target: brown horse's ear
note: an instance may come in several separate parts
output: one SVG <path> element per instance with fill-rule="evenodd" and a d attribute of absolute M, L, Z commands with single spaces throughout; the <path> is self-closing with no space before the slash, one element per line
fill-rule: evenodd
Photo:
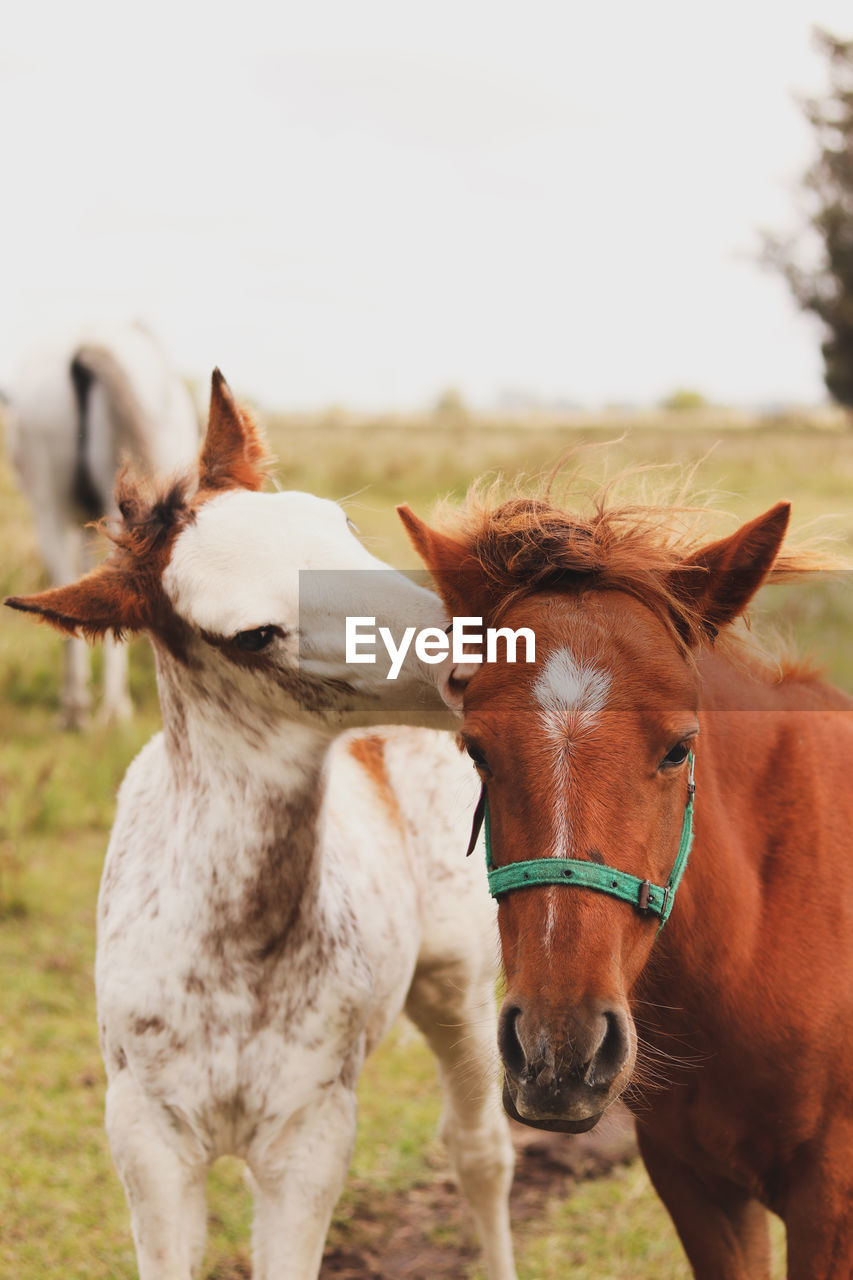
<path fill-rule="evenodd" d="M 212 376 L 209 420 L 199 462 L 199 489 L 218 490 L 237 488 L 257 490 L 263 486 L 269 457 L 265 441 L 260 429 L 248 411 L 237 405 L 223 376 L 217 367 Z"/>
<path fill-rule="evenodd" d="M 676 601 L 684 603 L 686 613 L 699 619 L 699 629 L 712 636 L 742 613 L 771 570 L 787 531 L 790 514 L 790 503 L 779 503 L 763 515 L 744 525 L 729 537 L 710 544 L 689 557 L 671 574 L 670 585 Z"/>
<path fill-rule="evenodd" d="M 464 545 L 431 528 L 416 516 L 407 505 L 400 505 L 396 509 L 416 551 L 429 571 L 446 608 L 452 617 L 479 617 L 486 621 L 495 606 L 487 579 L 476 559 Z M 480 663 L 472 662 L 455 663 L 450 658 L 434 672 L 442 698 L 451 709 L 461 713 L 465 690 L 469 681 L 479 668 Z"/>
<path fill-rule="evenodd" d="M 100 638 L 110 630 L 119 639 L 126 633 L 140 631 L 145 624 L 142 602 L 132 588 L 130 578 L 119 569 L 109 564 L 104 564 L 74 583 L 25 597 L 9 597 L 3 602 L 11 608 L 36 615 L 37 621 L 45 621 L 66 634 L 84 636 L 91 640 Z"/>
<path fill-rule="evenodd" d="M 415 550 L 432 576 L 439 594 L 451 615 L 488 617 L 495 603 L 486 577 L 475 556 L 462 544 L 430 527 L 412 512 L 408 505 L 404 504 L 395 508 Z"/>

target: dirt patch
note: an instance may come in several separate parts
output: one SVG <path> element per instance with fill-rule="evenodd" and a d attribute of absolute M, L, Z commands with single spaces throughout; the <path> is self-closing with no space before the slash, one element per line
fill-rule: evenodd
<path fill-rule="evenodd" d="M 417 1185 L 405 1192 L 378 1196 L 374 1191 L 357 1202 L 345 1233 L 353 1238 L 326 1249 L 321 1274 L 322 1280 L 453 1280 L 457 1280 L 480 1252 L 455 1183 L 445 1175 L 437 1175 L 434 1181 Z M 511 1203 L 514 1224 L 538 1218 L 550 1197 L 568 1195 L 574 1182 L 604 1175 L 616 1165 L 629 1162 L 636 1154 L 633 1122 L 625 1109 L 616 1106 L 592 1133 L 574 1136 L 543 1132 L 513 1124 L 512 1131 L 517 1160 Z"/>

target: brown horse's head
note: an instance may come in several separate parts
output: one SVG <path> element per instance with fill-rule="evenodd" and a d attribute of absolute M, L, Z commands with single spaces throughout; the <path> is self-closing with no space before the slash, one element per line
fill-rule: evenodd
<path fill-rule="evenodd" d="M 783 504 L 722 541 L 686 550 L 661 534 L 661 523 L 598 509 L 593 520 L 579 521 L 545 504 L 515 501 L 478 515 L 455 539 L 430 529 L 405 509 L 400 512 L 451 613 L 482 617 L 487 625 L 532 629 L 536 639 L 535 663 L 496 661 L 459 665 L 447 676 L 446 697 L 462 714 L 462 739 L 484 782 L 489 813 L 494 866 L 551 858 L 605 865 L 663 887 L 672 870 L 682 833 L 688 790 L 688 755 L 698 748 L 699 680 L 693 652 L 742 611 L 775 562 L 790 512 Z M 654 945 L 659 919 L 599 890 L 548 883 L 514 889 L 499 896 L 499 927 L 507 985 L 498 1041 L 505 1068 L 504 1104 L 511 1115 L 537 1127 L 576 1131 L 588 1130 L 630 1082 L 638 1050 L 630 997 Z"/>

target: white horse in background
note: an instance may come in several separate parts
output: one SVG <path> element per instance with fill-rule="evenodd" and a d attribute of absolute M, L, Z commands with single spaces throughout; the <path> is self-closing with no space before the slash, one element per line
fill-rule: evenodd
<path fill-rule="evenodd" d="M 12 390 L 8 419 L 11 458 L 32 508 L 41 554 L 53 583 L 63 586 L 92 565 L 93 538 L 84 531 L 85 523 L 114 512 L 113 497 L 117 472 L 125 457 L 149 475 L 164 475 L 192 464 L 200 443 L 196 410 L 186 385 L 172 368 L 156 338 L 140 324 L 91 331 L 38 348 L 25 359 Z M 88 651 L 83 641 L 71 636 L 66 641 L 61 698 L 63 721 L 68 728 L 82 725 L 90 708 Z M 103 699 L 101 713 L 104 719 L 126 719 L 130 713 L 126 650 L 107 637 L 104 648 Z"/>
<path fill-rule="evenodd" d="M 253 1280 L 310 1280 L 318 1275 L 326 1232 L 352 1156 L 356 1124 L 356 1085 L 365 1058 L 404 1008 L 436 1054 L 445 1100 L 442 1132 L 483 1242 L 488 1280 L 514 1280 L 507 1200 L 514 1161 L 495 1070 L 497 948 L 494 912 L 479 860 L 464 857 L 478 782 L 448 733 L 400 727 L 399 722 L 449 724 L 433 671 L 409 652 L 396 681 L 387 680 L 388 663 L 346 665 L 342 615 L 368 613 L 397 636 L 443 617 L 437 597 L 376 561 L 350 532 L 344 511 L 330 502 L 301 493 L 260 493 L 263 442 L 215 374 L 208 431 L 196 473 L 151 498 L 125 476 L 118 497 L 123 520 L 111 558 L 76 584 L 6 602 L 72 633 L 145 631 L 154 645 L 164 726 L 132 764 L 121 789 L 99 897 L 96 978 L 101 1045 L 108 1079 L 107 1126 L 112 1153 L 127 1194 L 141 1280 L 188 1280 L 204 1257 L 206 1172 L 218 1155 L 235 1154 L 246 1160 L 254 1197 Z M 299 591 L 299 570 L 334 570 L 327 593 Z M 393 720 L 399 727 L 342 732 Z"/>

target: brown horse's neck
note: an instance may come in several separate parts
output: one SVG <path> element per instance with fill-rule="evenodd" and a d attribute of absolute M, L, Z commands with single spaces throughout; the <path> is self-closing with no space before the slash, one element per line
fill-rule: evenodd
<path fill-rule="evenodd" d="M 681 1009 L 689 1022 L 708 1028 L 729 1016 L 731 997 L 784 963 L 786 946 L 809 946 L 808 935 L 818 922 L 807 908 L 839 870 L 831 859 L 834 822 L 853 821 L 853 806 L 843 776 L 843 761 L 853 750 L 853 700 L 818 680 L 799 679 L 765 682 L 713 655 L 701 663 L 703 690 L 695 772 L 694 846 L 670 917 L 634 994 L 650 1007 Z M 853 870 L 846 868 L 840 873 L 853 880 Z"/>

